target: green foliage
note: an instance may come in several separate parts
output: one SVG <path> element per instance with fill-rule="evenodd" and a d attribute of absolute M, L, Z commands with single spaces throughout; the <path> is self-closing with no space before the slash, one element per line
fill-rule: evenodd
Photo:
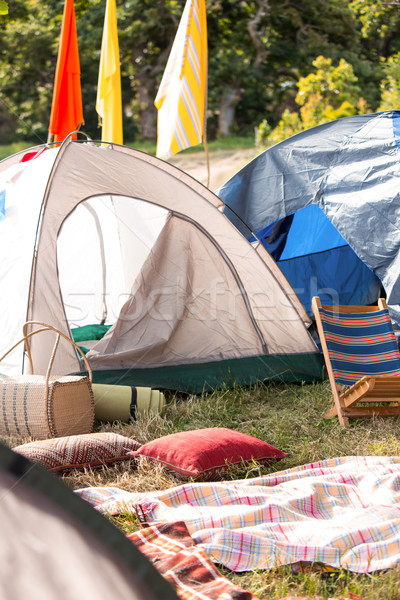
<path fill-rule="evenodd" d="M 297 112 L 292 112 L 288 110 L 285 110 L 278 124 L 271 133 L 268 140 L 269 145 L 274 144 L 303 130 L 304 128 L 300 116 Z"/>
<path fill-rule="evenodd" d="M 299 127 L 296 117 L 287 115 L 299 111 L 303 125 L 359 112 L 363 106 L 367 110 L 389 105 L 388 90 L 393 88 L 389 72 L 391 61 L 400 51 L 400 0 L 304 0 L 300 3 L 271 0 L 206 0 L 209 55 L 208 86 L 208 138 L 217 138 L 221 111 L 226 110 L 226 98 L 232 95 L 233 119 L 231 131 L 238 135 L 254 135 L 254 126 L 265 119 L 273 129 L 282 120 L 276 133 L 279 137 L 289 130 L 296 131 Z M 0 18 L 0 76 L 2 83 L 0 94 L 0 143 L 25 138 L 46 140 L 49 119 L 64 0 L 16 0 L 9 4 L 9 15 Z M 152 0 L 117 0 L 117 8 L 125 140 L 146 139 L 155 142 L 157 113 L 153 103 L 186 0 L 166 0 L 156 3 Z M 75 7 L 80 58 L 83 107 L 85 122 L 84 131 L 95 140 L 100 134 L 95 107 L 100 49 L 104 19 L 105 0 L 75 0 Z M 319 75 L 330 68 L 334 71 L 335 89 Z M 320 65 L 310 76 L 310 66 L 319 57 L 333 63 Z M 308 99 L 303 103 L 299 81 Z M 365 101 L 354 97 L 361 91 Z M 320 109 L 320 94 L 325 108 Z"/>
<path fill-rule="evenodd" d="M 340 59 L 338 66 L 335 67 L 332 63 L 332 59 L 319 56 L 312 63 L 316 71 L 304 77 L 298 81 L 298 93 L 296 97 L 296 102 L 301 106 L 306 105 L 315 95 L 319 95 L 321 100 L 324 105 L 330 105 L 334 108 L 338 108 L 343 102 L 356 103 L 360 95 L 360 89 L 357 83 L 357 78 L 354 74 L 353 67 L 343 59 Z"/>
<path fill-rule="evenodd" d="M 292 112 L 285 110 L 279 123 L 269 136 L 268 143 L 276 143 L 305 129 L 310 128 L 322 123 L 368 111 L 367 106 L 361 95 L 361 91 L 352 66 L 343 59 L 340 59 L 338 65 L 334 66 L 331 58 L 319 56 L 312 63 L 315 70 L 306 76 L 299 79 L 297 84 L 298 92 L 295 99 L 300 111 Z"/>
<path fill-rule="evenodd" d="M 53 2 L 45 8 L 42 3 L 30 2 L 23 2 L 21 0 L 10 7 L 10 14 L 0 38 L 0 75 L 2 82 L 0 97 L 2 101 L 2 111 L 6 111 L 15 118 L 15 133 L 21 138 L 34 138 L 38 141 L 42 142 L 46 140 L 50 111 L 52 92 L 52 81 L 54 76 L 57 46 L 57 40 L 54 35 L 55 21 L 57 14 Z"/>
<path fill-rule="evenodd" d="M 391 55 L 397 53 L 400 49 L 400 42 L 399 38 L 400 32 L 400 4 L 399 0 L 376 0 L 372 1 L 358 0 L 354 0 L 350 2 L 350 6 L 360 20 L 362 26 L 361 31 L 364 38 L 368 43 L 367 48 L 375 53 L 376 57 L 382 57 L 386 59 Z"/>
<path fill-rule="evenodd" d="M 0 0 L 0 15 L 3 15 L 8 14 L 8 3 L 4 0 Z"/>
<path fill-rule="evenodd" d="M 26 141 L 19 141 L 21 142 L 16 142 L 5 145 L 0 146 L 0 160 L 4 159 L 11 155 L 19 152 L 35 145 L 36 144 Z"/>
<path fill-rule="evenodd" d="M 259 125 L 256 130 L 255 143 L 257 148 L 267 145 L 269 136 L 270 136 L 272 130 L 271 127 L 265 118 Z"/>
<path fill-rule="evenodd" d="M 398 53 L 388 59 L 384 67 L 385 76 L 381 83 L 381 103 L 378 110 L 400 110 L 400 53 Z"/>

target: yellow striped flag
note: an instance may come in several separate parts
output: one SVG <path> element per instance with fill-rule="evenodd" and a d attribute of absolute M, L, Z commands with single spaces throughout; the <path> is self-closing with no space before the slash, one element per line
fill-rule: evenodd
<path fill-rule="evenodd" d="M 101 50 L 96 106 L 96 110 L 100 117 L 102 128 L 102 140 L 122 144 L 123 142 L 122 109 L 120 69 L 119 47 L 118 40 L 117 23 L 116 4 L 115 0 L 107 0 Z"/>
<path fill-rule="evenodd" d="M 188 147 L 201 143 L 204 131 L 207 89 L 207 29 L 205 0 L 187 0 L 178 29 L 156 98 L 155 105 L 158 110 L 158 117 L 157 156 L 164 159 Z"/>

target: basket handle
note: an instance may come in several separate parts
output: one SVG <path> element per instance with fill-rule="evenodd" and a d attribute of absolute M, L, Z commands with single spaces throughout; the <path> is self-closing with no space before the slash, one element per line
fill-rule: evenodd
<path fill-rule="evenodd" d="M 48 383 L 55 356 L 59 343 L 61 337 L 67 341 L 81 354 L 88 372 L 90 382 L 92 383 L 92 370 L 84 353 L 79 346 L 68 337 L 56 328 L 43 322 L 37 321 L 27 321 L 23 326 L 23 338 L 21 339 L 15 344 L 0 358 L 0 362 L 20 344 L 20 343 L 25 342 L 30 366 L 31 373 L 34 374 L 33 364 L 29 341 L 32 336 L 45 331 L 54 331 L 56 334 L 56 340 L 52 351 L 46 375 L 46 388 L 48 387 Z M 27 333 L 27 327 L 30 325 L 38 325 L 42 327 L 30 333 Z"/>

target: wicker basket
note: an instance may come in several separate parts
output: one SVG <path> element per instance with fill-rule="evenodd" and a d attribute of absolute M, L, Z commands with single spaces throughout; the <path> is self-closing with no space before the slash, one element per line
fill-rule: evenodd
<path fill-rule="evenodd" d="M 91 384 L 92 380 L 92 372 L 89 364 L 84 354 L 78 346 L 66 336 L 55 328 L 44 323 L 31 321 L 26 323 L 23 328 L 23 338 L 12 347 L 4 356 L 0 358 L 0 362 L 20 343 L 25 342 L 26 349 L 32 374 L 13 377 L 0 378 L 0 435 L 13 435 L 28 436 L 38 439 L 88 433 L 92 433 L 94 420 L 94 398 Z M 61 336 L 76 348 L 83 357 L 89 376 L 50 376 L 51 371 Z M 56 339 L 49 363 L 46 375 L 34 375 L 33 365 L 29 342 L 31 336 L 46 331 L 55 331 Z M 33 325 L 42 327 L 28 334 L 27 328 Z"/>

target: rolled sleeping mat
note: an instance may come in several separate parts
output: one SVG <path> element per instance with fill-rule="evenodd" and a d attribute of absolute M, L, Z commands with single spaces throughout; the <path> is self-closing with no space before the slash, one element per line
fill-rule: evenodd
<path fill-rule="evenodd" d="M 99 384 L 93 383 L 92 386 L 94 396 L 95 408 L 95 420 L 102 421 L 118 421 L 127 422 L 131 420 L 136 420 L 138 414 L 149 413 L 161 413 L 166 404 L 164 394 L 158 390 L 154 390 L 146 387 L 134 387 L 122 385 L 115 385 Z"/>

